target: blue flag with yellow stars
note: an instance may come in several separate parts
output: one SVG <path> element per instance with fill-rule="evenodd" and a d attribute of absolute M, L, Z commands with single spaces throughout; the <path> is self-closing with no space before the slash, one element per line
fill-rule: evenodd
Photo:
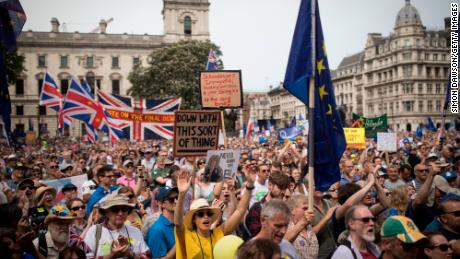
<path fill-rule="evenodd" d="M 314 175 L 316 190 L 325 191 L 334 183 L 340 180 L 340 174 L 339 163 L 346 146 L 345 138 L 341 120 L 336 108 L 335 97 L 330 74 L 318 6 L 317 0 L 302 0 L 293 39 L 286 73 L 284 83 L 284 87 L 292 94 L 308 106 L 308 81 L 311 76 L 315 76 L 314 141 Z M 313 38 L 311 34 L 312 24 L 311 19 L 312 1 L 316 1 L 315 21 L 316 27 L 316 34 Z M 315 54 L 315 67 L 312 67 L 312 55 Z M 315 39 L 315 53 L 312 52 L 313 45 L 311 39 Z"/>

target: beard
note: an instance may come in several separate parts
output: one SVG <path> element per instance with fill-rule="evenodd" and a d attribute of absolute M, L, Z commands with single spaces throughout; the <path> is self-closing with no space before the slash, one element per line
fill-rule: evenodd
<path fill-rule="evenodd" d="M 53 229 L 54 228 L 50 228 L 50 233 L 52 237 L 53 241 L 54 241 L 58 243 L 67 243 L 69 239 L 69 233 Z"/>
<path fill-rule="evenodd" d="M 362 233 L 361 232 L 360 237 L 367 242 L 372 243 L 370 242 L 374 242 L 375 238 L 375 233 L 373 232 L 364 232 L 366 233 Z"/>

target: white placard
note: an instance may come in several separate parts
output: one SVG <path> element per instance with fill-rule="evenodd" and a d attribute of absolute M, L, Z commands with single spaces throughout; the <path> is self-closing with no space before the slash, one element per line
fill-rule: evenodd
<path fill-rule="evenodd" d="M 397 150 L 397 137 L 396 133 L 387 133 L 377 132 L 377 150 L 381 151 L 396 152 Z"/>
<path fill-rule="evenodd" d="M 239 163 L 241 150 L 240 149 L 234 150 L 229 149 L 227 150 L 211 150 L 207 151 L 207 160 L 203 177 L 209 177 L 209 181 L 215 182 L 222 180 L 222 176 L 231 178 L 235 178 L 237 169 Z"/>

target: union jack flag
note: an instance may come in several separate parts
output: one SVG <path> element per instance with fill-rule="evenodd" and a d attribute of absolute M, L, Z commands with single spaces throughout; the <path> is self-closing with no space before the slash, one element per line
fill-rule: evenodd
<path fill-rule="evenodd" d="M 180 108 L 181 98 L 167 99 L 169 100 L 138 99 L 106 93 L 102 91 L 98 91 L 98 100 L 110 115 L 113 123 L 123 130 L 125 136 L 135 140 L 156 139 L 173 139 L 174 112 Z"/>
<path fill-rule="evenodd" d="M 63 125 L 70 126 L 72 121 L 69 116 L 64 116 L 62 112 L 62 103 L 63 101 L 62 96 L 58 89 L 58 87 L 51 75 L 46 71 L 42 86 L 42 91 L 41 89 L 39 104 L 47 107 L 54 110 L 59 113 L 58 119 L 59 123 L 58 127 L 63 129 Z"/>
<path fill-rule="evenodd" d="M 97 141 L 98 137 L 97 133 L 95 129 L 89 125 L 85 123 L 85 127 L 86 135 L 87 138 L 90 143 L 95 143 Z"/>

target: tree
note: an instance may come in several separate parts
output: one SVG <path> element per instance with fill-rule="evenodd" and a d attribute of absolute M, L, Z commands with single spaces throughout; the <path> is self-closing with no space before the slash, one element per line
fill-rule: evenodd
<path fill-rule="evenodd" d="M 133 96 L 147 98 L 161 98 L 182 97 L 181 109 L 195 109 L 200 107 L 200 90 L 199 81 L 200 71 L 205 70 L 209 51 L 211 49 L 215 50 L 217 55 L 221 57 L 221 52 L 219 47 L 209 41 L 202 41 L 188 40 L 154 50 L 150 55 L 147 67 L 138 66 L 133 69 L 128 78 L 133 86 L 128 90 L 128 94 Z"/>
<path fill-rule="evenodd" d="M 24 68 L 24 64 L 25 58 L 23 55 L 19 55 L 16 51 L 9 53 L 8 54 L 5 50 L 4 52 L 5 62 L 5 71 L 7 78 L 8 82 L 10 85 L 15 84 L 17 80 L 25 69 Z"/>

